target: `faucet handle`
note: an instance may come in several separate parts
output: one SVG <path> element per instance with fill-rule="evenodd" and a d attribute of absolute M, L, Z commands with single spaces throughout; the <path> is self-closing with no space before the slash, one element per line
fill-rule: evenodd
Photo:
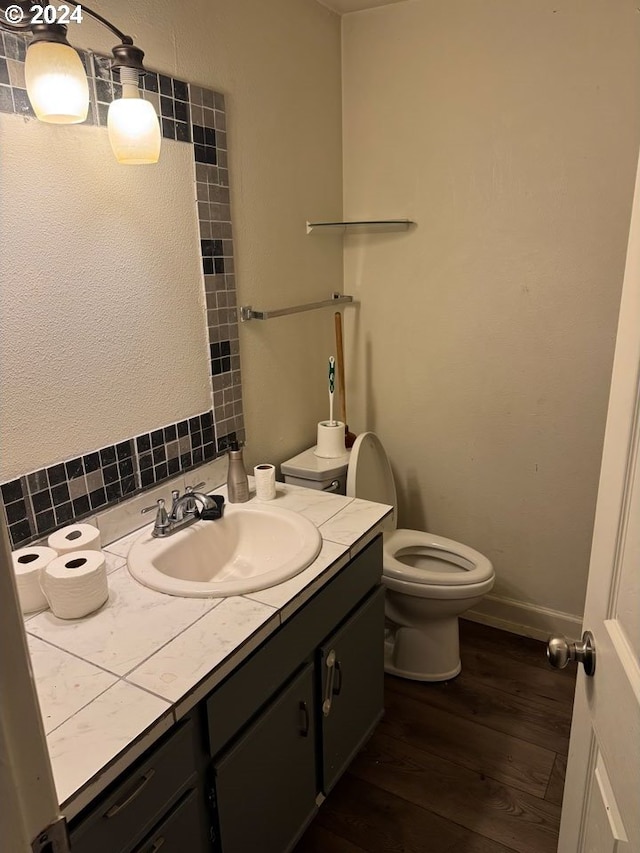
<path fill-rule="evenodd" d="M 153 533 L 154 536 L 162 536 L 168 531 L 171 525 L 165 507 L 165 503 L 164 499 L 160 498 L 157 501 L 156 505 L 151 506 L 141 509 L 141 514 L 144 514 L 153 510 L 156 510 L 156 515 Z"/>
<path fill-rule="evenodd" d="M 140 510 L 141 515 L 154 510 L 160 511 L 162 509 L 164 509 L 165 503 L 164 499 L 159 498 L 155 504 L 144 508 Z"/>
<path fill-rule="evenodd" d="M 200 496 L 197 490 L 205 485 L 204 481 L 202 482 L 185 488 L 185 495 L 188 499 L 184 507 L 185 514 L 189 514 L 199 516 L 196 498 Z"/>

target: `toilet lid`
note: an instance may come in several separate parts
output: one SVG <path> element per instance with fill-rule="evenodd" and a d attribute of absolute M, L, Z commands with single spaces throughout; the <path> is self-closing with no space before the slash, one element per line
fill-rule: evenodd
<path fill-rule="evenodd" d="M 360 498 L 366 500 L 393 506 L 393 512 L 383 523 L 383 529 L 388 531 L 396 529 L 397 513 L 397 495 L 392 470 L 384 448 L 376 435 L 371 432 L 364 432 L 357 437 L 352 448 L 347 474 L 346 489 L 347 496 Z"/>

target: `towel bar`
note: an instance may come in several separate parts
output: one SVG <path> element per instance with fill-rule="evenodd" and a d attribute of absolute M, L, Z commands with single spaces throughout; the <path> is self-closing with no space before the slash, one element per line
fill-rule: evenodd
<path fill-rule="evenodd" d="M 349 303 L 353 303 L 353 297 L 349 295 L 345 295 L 337 293 L 333 293 L 330 299 L 287 308 L 262 311 L 253 308 L 249 305 L 241 306 L 239 310 L 240 319 L 243 323 L 253 319 L 260 320 L 265 320 L 273 318 L 317 309 L 327 307 L 334 307 L 338 304 Z"/>

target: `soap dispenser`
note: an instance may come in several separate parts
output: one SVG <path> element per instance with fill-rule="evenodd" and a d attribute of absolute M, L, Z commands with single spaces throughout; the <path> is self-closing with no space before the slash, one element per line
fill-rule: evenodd
<path fill-rule="evenodd" d="M 229 447 L 228 460 L 228 472 L 227 479 L 228 501 L 231 503 L 241 503 L 249 500 L 249 490 L 248 479 L 244 465 L 242 449 L 239 448 L 238 442 L 234 440 Z"/>

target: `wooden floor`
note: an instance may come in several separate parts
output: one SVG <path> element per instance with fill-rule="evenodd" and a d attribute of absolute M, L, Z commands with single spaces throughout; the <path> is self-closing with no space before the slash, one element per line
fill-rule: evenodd
<path fill-rule="evenodd" d="M 544 644 L 461 619 L 462 674 L 450 682 L 427 684 L 386 676 L 385 715 L 375 733 L 328 798 L 296 848 L 295 853 L 550 853 L 556 853 L 576 668 L 557 672 L 547 665 Z"/>

